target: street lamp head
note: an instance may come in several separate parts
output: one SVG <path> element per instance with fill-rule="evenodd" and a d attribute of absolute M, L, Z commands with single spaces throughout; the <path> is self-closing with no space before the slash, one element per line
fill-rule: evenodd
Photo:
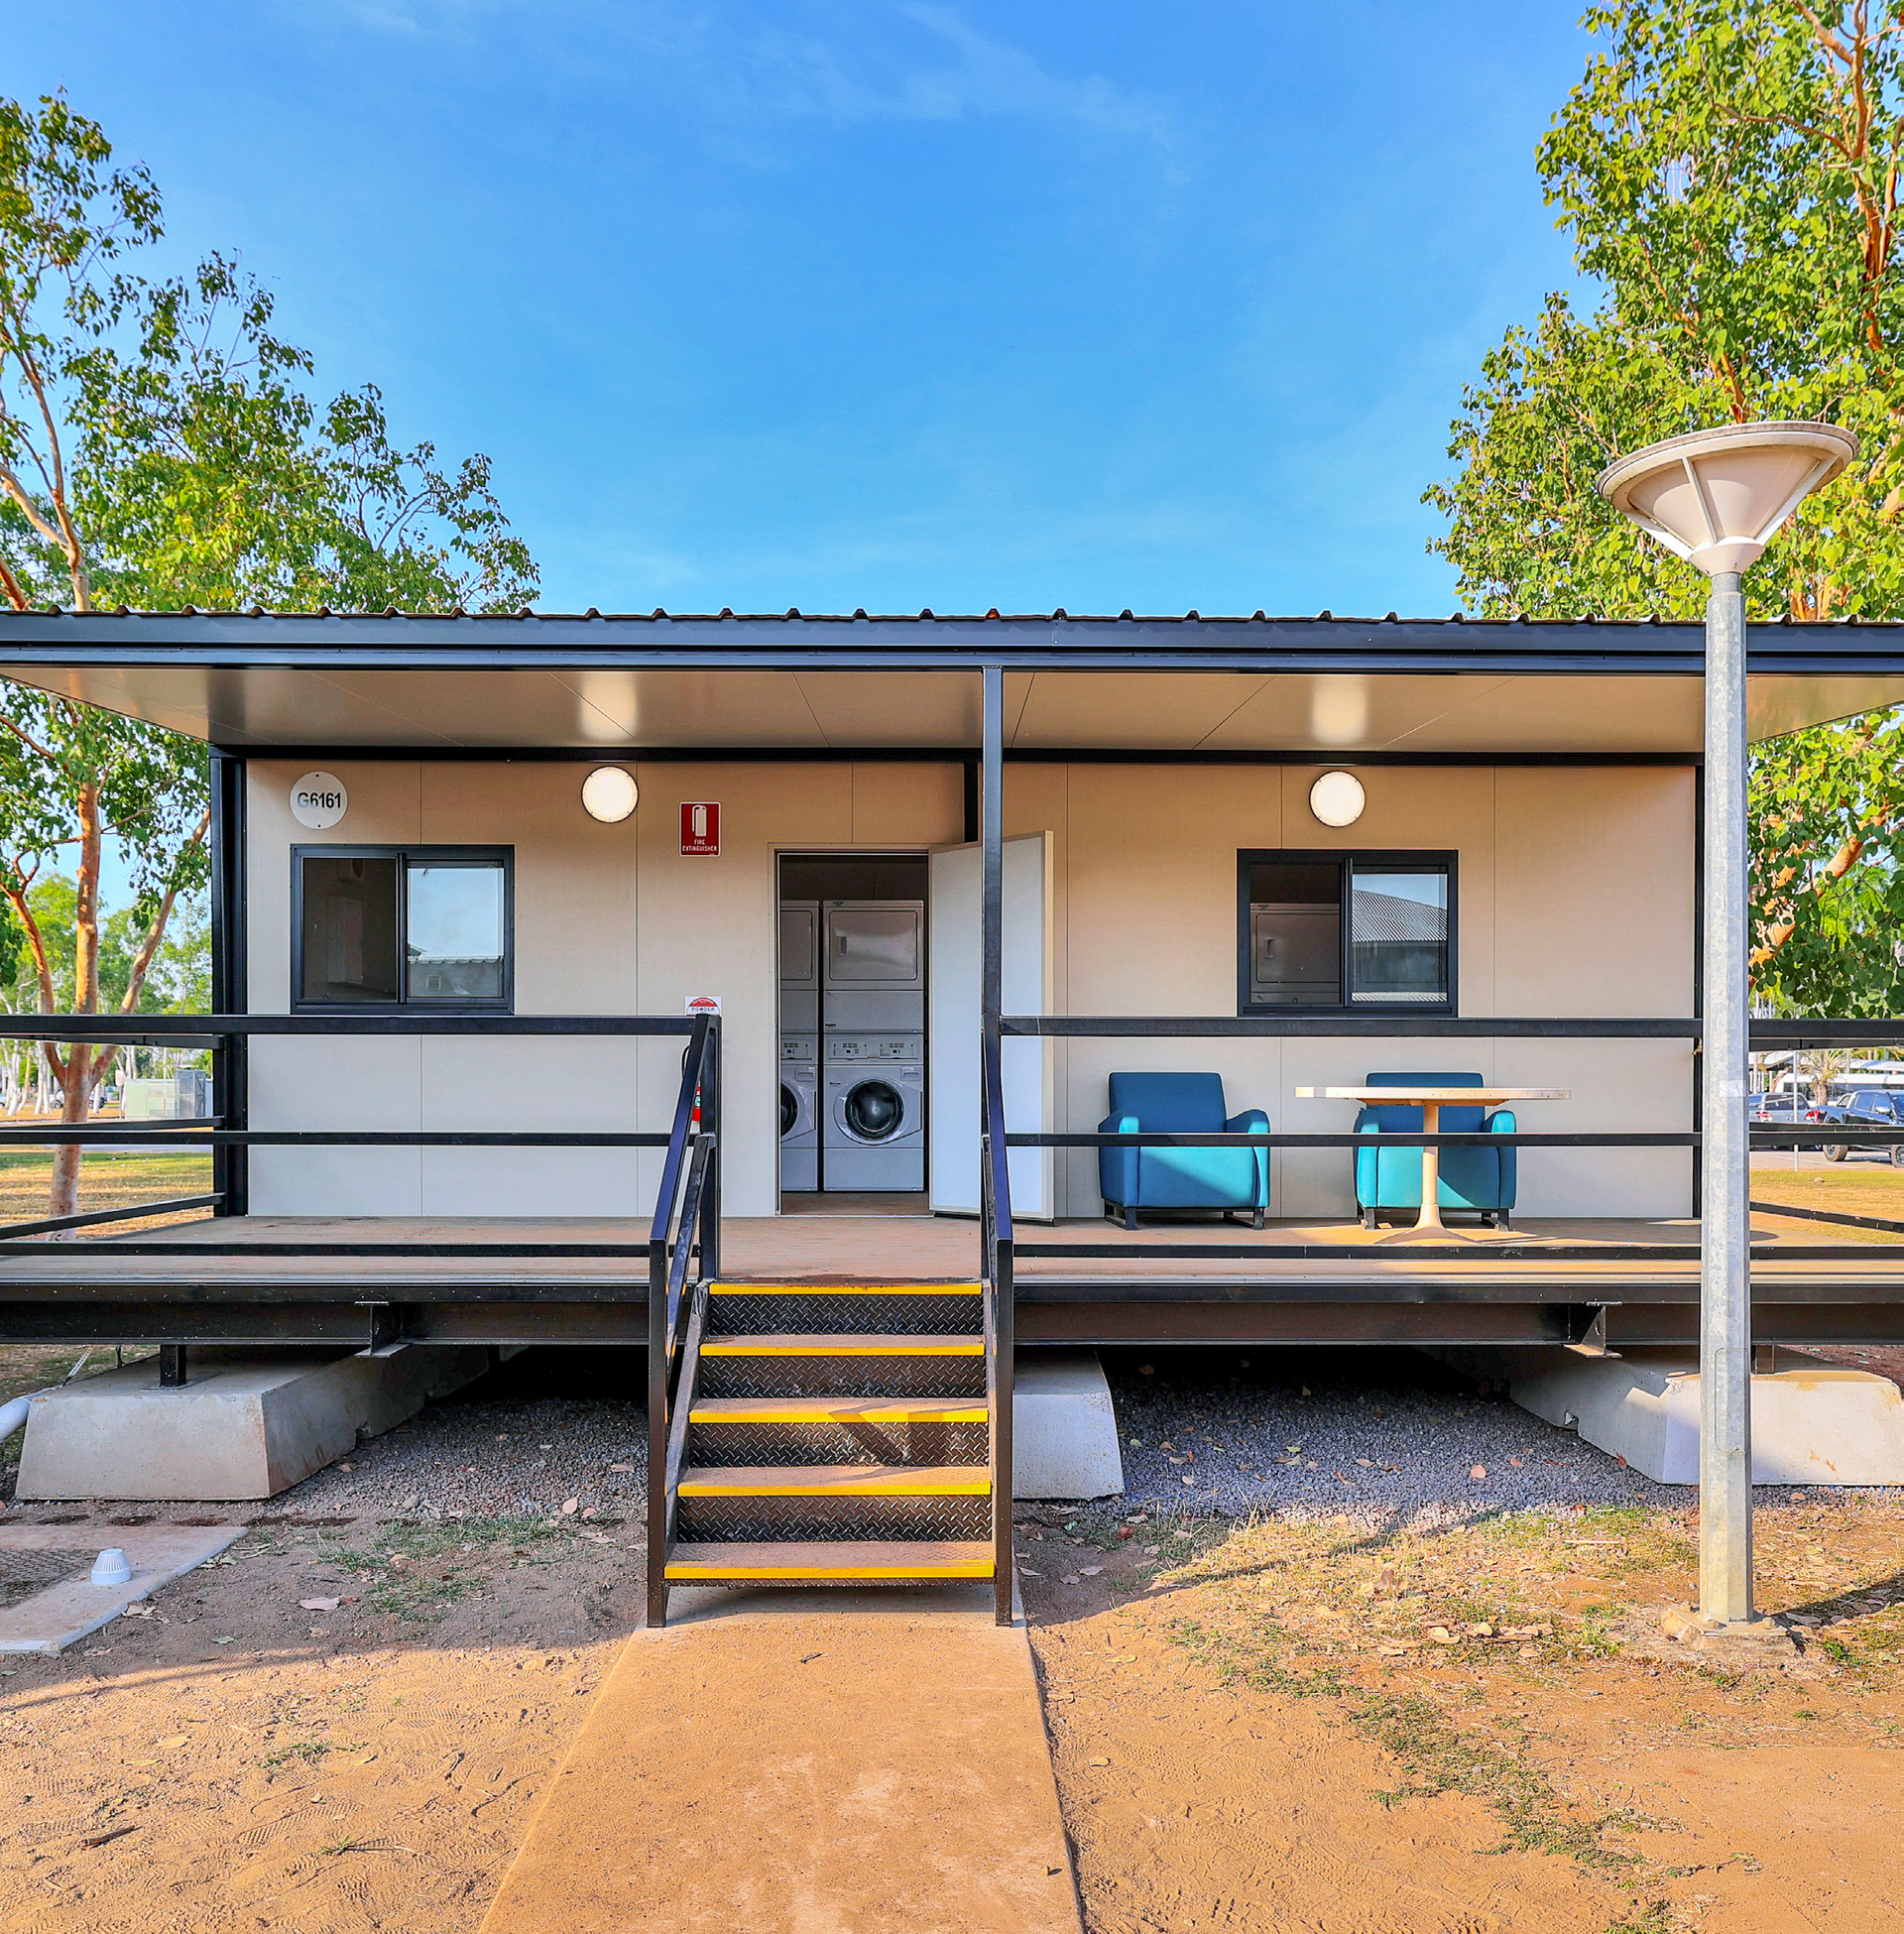
<path fill-rule="evenodd" d="M 1599 491 L 1619 511 L 1673 552 L 1710 576 L 1740 572 L 1757 559 L 1805 495 L 1838 475 L 1858 453 L 1854 435 L 1829 423 L 1784 421 L 1729 425 L 1672 436 L 1614 462 L 1596 480 Z"/>

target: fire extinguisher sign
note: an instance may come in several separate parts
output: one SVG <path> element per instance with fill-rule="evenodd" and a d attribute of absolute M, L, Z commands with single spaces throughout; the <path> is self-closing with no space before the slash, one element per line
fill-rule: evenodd
<path fill-rule="evenodd" d="M 680 809 L 680 851 L 683 856 L 718 856 L 720 849 L 720 806 L 718 802 L 682 802 Z"/>

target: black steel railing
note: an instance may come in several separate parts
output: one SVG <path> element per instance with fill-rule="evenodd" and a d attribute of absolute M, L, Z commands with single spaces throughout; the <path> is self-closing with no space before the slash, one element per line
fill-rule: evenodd
<path fill-rule="evenodd" d="M 1701 1039 L 1702 1026 L 1697 1018 L 1515 1018 L 1335 1014 L 1238 1017 L 1143 1017 L 1007 1016 L 999 1024 L 1003 1036 L 1025 1038 L 1382 1038 Z M 1001 1139 L 1007 1148 L 1097 1148 L 1123 1147 L 1346 1149 L 1414 1148 L 1685 1148 L 1699 1153 L 1706 1138 L 1695 1128 L 1681 1131 L 1419 1131 L 1201 1133 L 1163 1132 L 1007 1132 Z M 1179 1244 L 1040 1243 L 1013 1246 L 1012 1256 L 1064 1260 L 1314 1260 L 1323 1256 L 1352 1261 L 1354 1252 L 1308 1244 L 1279 1244 L 1257 1237 L 1248 1242 Z M 1904 1038 L 1904 1021 L 1754 1020 L 1752 1049 L 1884 1044 Z M 1751 1148 L 1768 1149 L 1828 1144 L 1851 1147 L 1904 1146 L 1904 1124 L 1891 1128 L 1823 1123 L 1754 1122 L 1750 1131 Z M 1546 1259 L 1610 1260 L 1606 1243 L 1567 1245 L 1545 1240 L 1527 1253 Z M 1696 1255 L 1697 1243 L 1627 1243 L 1616 1246 L 1620 1259 Z M 1472 1247 L 1415 1245 L 1408 1254 L 1420 1260 L 1475 1256 Z M 1487 1255 L 1513 1258 L 1513 1246 L 1489 1244 Z"/>
<path fill-rule="evenodd" d="M 699 1335 L 706 1321 L 707 1285 L 718 1274 L 720 1240 L 719 1123 L 720 1117 L 719 1028 L 716 1019 L 698 1017 L 683 1059 L 681 1082 L 654 1213 L 649 1246 L 648 1449 L 647 1590 L 650 1628 L 665 1624 L 667 1592 L 665 1569 L 674 1544 L 679 1480 L 692 1394 L 691 1376 L 683 1373 L 698 1357 Z M 700 1266 L 690 1276 L 690 1262 L 697 1257 Z"/>
<path fill-rule="evenodd" d="M 1002 1042 L 989 1027 L 982 1032 L 981 1075 L 981 1165 L 982 1305 L 984 1314 L 990 1421 L 989 1452 L 996 1623 L 1012 1624 L 1014 1563 L 1012 1540 L 1012 1415 L 1014 1377 L 1015 1296 L 1013 1274 L 1015 1253 L 1002 1075 Z"/>
<path fill-rule="evenodd" d="M 694 1036 L 702 1018 L 638 1016 L 597 1017 L 403 1013 L 382 1014 L 127 1016 L 121 1015 L 0 1015 L 0 1039 L 209 1048 L 214 1055 L 214 1092 L 224 1100 L 219 1113 L 191 1120 L 53 1122 L 0 1126 L 0 1148 L 65 1145 L 177 1149 L 209 1148 L 221 1160 L 212 1191 L 125 1208 L 0 1224 L 0 1242 L 68 1232 L 79 1228 L 208 1207 L 216 1214 L 244 1215 L 249 1205 L 248 1153 L 253 1148 L 632 1148 L 671 1147 L 671 1137 L 654 1132 L 424 1130 L 258 1130 L 249 1126 L 247 1084 L 242 1077 L 248 1041 L 257 1036 Z M 648 1256 L 649 1243 L 572 1243 L 557 1245 L 498 1242 L 454 1244 L 454 1254 L 477 1257 L 583 1256 L 636 1259 Z M 223 1254 L 406 1256 L 428 1252 L 414 1241 L 341 1243 L 220 1243 Z M 202 1254 L 201 1246 L 140 1235 L 115 1241 L 116 1254 Z M 718 1112 L 718 1073 L 712 1076 L 709 1105 Z M 718 1203 L 718 1172 L 709 1199 Z"/>

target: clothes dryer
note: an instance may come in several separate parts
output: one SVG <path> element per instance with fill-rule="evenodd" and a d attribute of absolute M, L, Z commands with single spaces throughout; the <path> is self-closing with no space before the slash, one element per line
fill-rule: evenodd
<path fill-rule="evenodd" d="M 815 1192 L 819 1186 L 819 1067 L 815 1034 L 782 1034 L 779 1057 L 779 1185 L 784 1192 Z"/>
<path fill-rule="evenodd" d="M 824 1039 L 824 1188 L 829 1192 L 918 1192 L 925 1188 L 925 1062 L 923 1033 L 831 1035 Z"/>
<path fill-rule="evenodd" d="M 820 1025 L 820 908 L 817 902 L 781 901 L 778 917 L 778 1026 L 783 1034 L 816 1034 Z"/>
<path fill-rule="evenodd" d="M 924 1033 L 925 1024 L 926 949 L 924 901 L 830 901 L 823 904 L 822 1028 L 825 1033 Z"/>

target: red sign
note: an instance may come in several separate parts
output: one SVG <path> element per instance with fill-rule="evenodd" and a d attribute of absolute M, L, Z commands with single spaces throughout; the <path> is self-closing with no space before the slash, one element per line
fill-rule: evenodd
<path fill-rule="evenodd" d="M 716 802 L 683 802 L 680 807 L 680 851 L 683 856 L 718 856 L 720 849 L 720 805 Z"/>

